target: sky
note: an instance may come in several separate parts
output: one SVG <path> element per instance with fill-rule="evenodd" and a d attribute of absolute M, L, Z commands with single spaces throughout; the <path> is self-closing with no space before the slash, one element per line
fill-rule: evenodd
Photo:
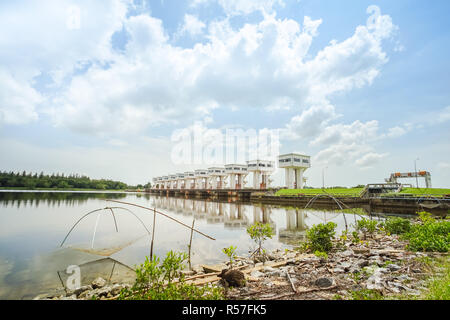
<path fill-rule="evenodd" d="M 450 42 L 449 1 L 398 0 L 394 1 L 367 0 L 112 0 L 107 2 L 82 0 L 0 1 L 0 170 L 84 174 L 94 178 L 109 178 L 132 184 L 145 184 L 154 177 L 224 164 L 226 159 L 209 162 L 204 158 L 180 161 L 179 147 L 187 152 L 179 137 L 181 133 L 202 136 L 201 150 L 219 150 L 222 142 L 230 130 L 273 134 L 279 153 L 297 152 L 311 156 L 311 167 L 305 174 L 309 186 L 350 186 L 382 182 L 392 173 L 425 170 L 431 173 L 433 187 L 450 187 Z M 278 169 L 273 176 L 273 185 L 284 184 L 284 173 Z M 402 182 L 415 184 L 415 179 Z"/>

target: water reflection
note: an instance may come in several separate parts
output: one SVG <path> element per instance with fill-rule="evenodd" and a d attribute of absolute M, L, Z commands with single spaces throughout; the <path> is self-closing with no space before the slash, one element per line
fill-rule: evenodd
<path fill-rule="evenodd" d="M 6 192 L 0 192 L 0 206 L 5 208 L 12 207 L 20 208 L 27 207 L 33 207 L 38 208 L 39 206 L 52 207 L 59 207 L 63 206 L 68 207 L 73 207 L 87 202 L 91 199 L 119 199 L 124 198 L 128 195 L 125 193 L 111 193 L 89 192 L 13 192 L 10 191 Z"/>

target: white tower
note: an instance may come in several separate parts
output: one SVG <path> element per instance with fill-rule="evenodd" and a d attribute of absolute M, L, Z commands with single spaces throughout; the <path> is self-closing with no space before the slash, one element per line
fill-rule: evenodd
<path fill-rule="evenodd" d="M 299 154 L 292 153 L 290 154 L 280 155 L 279 157 L 278 164 L 279 168 L 285 168 L 285 186 L 289 189 L 303 189 L 304 183 L 304 179 L 303 174 L 306 169 L 310 168 L 310 156 L 303 155 Z"/>
<path fill-rule="evenodd" d="M 253 189 L 266 189 L 269 185 L 269 176 L 273 173 L 274 169 L 274 162 L 265 160 L 254 160 L 250 161 L 247 161 L 248 172 L 253 172 L 253 183 L 252 185 Z"/>
<path fill-rule="evenodd" d="M 200 170 L 195 170 L 194 174 L 195 178 L 196 189 L 206 189 L 207 187 L 206 182 L 208 175 L 208 170 L 198 169 Z"/>
<path fill-rule="evenodd" d="M 177 173 L 177 189 L 185 189 L 185 174 L 183 173 Z"/>
<path fill-rule="evenodd" d="M 169 178 L 168 176 L 165 176 L 161 177 L 162 181 L 163 189 L 168 189 L 169 187 Z"/>
<path fill-rule="evenodd" d="M 230 175 L 230 188 L 233 189 L 243 189 L 245 185 L 245 178 L 248 174 L 248 170 L 247 165 L 233 164 L 227 164 L 229 165 L 225 165 L 225 172 L 229 177 Z"/>
<path fill-rule="evenodd" d="M 177 189 L 177 176 L 176 174 L 173 174 L 169 175 L 169 189 Z"/>
<path fill-rule="evenodd" d="M 194 189 L 195 187 L 195 172 L 185 172 L 184 175 L 184 183 L 185 189 Z"/>
<path fill-rule="evenodd" d="M 208 168 L 208 188 L 210 187 L 213 189 L 222 189 L 224 185 L 224 179 L 227 175 L 224 168 L 222 167 L 211 167 L 213 168 Z"/>

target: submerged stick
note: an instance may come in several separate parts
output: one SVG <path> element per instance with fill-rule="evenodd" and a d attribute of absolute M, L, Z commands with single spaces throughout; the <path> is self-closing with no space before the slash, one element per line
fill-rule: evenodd
<path fill-rule="evenodd" d="M 192 228 L 191 227 L 172 217 L 164 213 L 155 210 L 155 212 L 168 218 L 190 229 L 212 240 L 216 240 L 216 239 L 202 232 Z M 119 203 L 127 205 L 129 205 L 141 208 L 147 210 L 152 211 L 155 209 L 150 209 L 150 208 L 138 205 L 132 203 L 124 202 L 116 200 L 105 200 L 107 201 Z"/>
<path fill-rule="evenodd" d="M 192 245 L 193 231 L 194 226 L 195 222 L 195 216 L 193 219 L 191 231 L 190 238 L 190 240 L 188 248 L 188 259 L 189 259 L 188 261 L 190 270 L 192 270 L 191 261 L 191 249 Z"/>
<path fill-rule="evenodd" d="M 155 231 L 156 215 L 156 209 L 154 209 L 153 224 L 152 236 L 150 252 L 150 260 L 152 260 L 153 256 L 153 252 L 154 236 Z"/>

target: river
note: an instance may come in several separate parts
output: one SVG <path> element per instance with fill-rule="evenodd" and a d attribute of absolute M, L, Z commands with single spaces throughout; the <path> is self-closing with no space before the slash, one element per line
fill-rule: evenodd
<path fill-rule="evenodd" d="M 153 226 L 153 213 L 147 210 L 108 201 L 112 199 L 156 209 L 191 227 L 195 218 L 194 228 L 216 240 L 194 232 L 192 241 L 191 256 L 192 265 L 220 263 L 228 258 L 222 253 L 222 247 L 237 246 L 237 255 L 246 256 L 256 247 L 246 232 L 246 227 L 256 222 L 270 223 L 274 231 L 273 237 L 263 244 L 267 250 L 291 248 L 300 244 L 305 238 L 307 228 L 315 224 L 332 221 L 338 225 L 336 230 L 338 235 L 360 217 L 356 215 L 341 212 L 266 205 L 253 205 L 249 203 L 219 202 L 163 197 L 136 193 L 68 192 L 0 191 L 0 299 L 32 299 L 38 294 L 64 288 L 70 273 L 66 273 L 69 266 L 80 266 L 83 285 L 99 275 L 112 282 L 125 280 L 132 281 L 134 274 L 132 267 L 143 262 L 150 252 L 151 234 Z M 156 215 L 153 254 L 162 258 L 170 250 L 187 252 L 191 234 L 190 229 L 162 215 Z M 109 209 L 94 212 L 83 218 L 88 212 L 114 206 L 112 213 Z"/>

